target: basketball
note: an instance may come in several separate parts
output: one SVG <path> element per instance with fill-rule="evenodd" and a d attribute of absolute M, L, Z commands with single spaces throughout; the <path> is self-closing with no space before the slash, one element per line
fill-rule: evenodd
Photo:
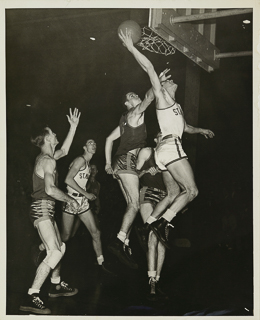
<path fill-rule="evenodd" d="M 126 34 L 126 28 L 128 31 L 131 30 L 132 39 L 134 44 L 138 42 L 140 40 L 142 33 L 141 27 L 140 27 L 138 23 L 132 20 L 128 20 L 121 23 L 118 28 L 118 33 L 119 33 L 121 29 L 123 33 Z"/>

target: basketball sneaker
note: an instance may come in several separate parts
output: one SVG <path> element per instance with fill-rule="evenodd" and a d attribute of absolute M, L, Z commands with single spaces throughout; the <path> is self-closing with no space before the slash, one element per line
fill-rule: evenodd
<path fill-rule="evenodd" d="M 58 284 L 53 284 L 52 282 L 50 289 L 49 294 L 48 292 L 49 297 L 53 297 L 68 296 L 72 296 L 77 294 L 78 293 L 78 289 L 77 288 L 73 288 L 69 287 L 69 285 L 63 281 Z"/>
<path fill-rule="evenodd" d="M 148 292 L 147 296 L 146 296 L 149 301 L 156 301 L 158 300 L 158 296 L 156 291 L 156 287 L 157 283 L 155 279 L 156 278 L 150 277 L 149 281 Z"/>
<path fill-rule="evenodd" d="M 40 298 L 38 294 L 34 294 L 30 295 L 28 293 L 27 299 L 25 303 L 19 307 L 19 310 L 24 311 L 30 312 L 38 314 L 51 314 L 51 310 L 45 307 L 44 303 Z"/>
<path fill-rule="evenodd" d="M 108 250 L 113 254 L 117 256 L 120 261 L 129 267 L 133 269 L 138 269 L 138 266 L 131 256 L 131 248 L 130 250 L 129 246 L 125 246 L 123 242 L 117 238 L 113 241 L 113 242 L 108 245 Z"/>
<path fill-rule="evenodd" d="M 152 230 L 155 234 L 159 240 L 163 245 L 169 249 L 170 249 L 170 246 L 168 242 L 169 231 L 169 227 L 173 227 L 166 219 L 162 218 L 159 219 L 151 224 L 150 225 L 150 226 Z"/>

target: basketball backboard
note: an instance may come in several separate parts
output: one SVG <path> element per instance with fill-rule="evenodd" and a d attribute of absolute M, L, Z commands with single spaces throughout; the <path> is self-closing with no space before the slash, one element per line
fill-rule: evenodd
<path fill-rule="evenodd" d="M 217 9 L 150 9 L 149 26 L 152 30 L 178 50 L 188 57 L 190 59 L 207 71 L 210 72 L 219 67 L 219 59 L 215 59 L 216 55 L 219 51 L 215 44 L 216 24 L 214 20 L 200 21 L 195 23 L 185 22 L 176 23 L 173 19 L 178 17 L 204 13 L 215 12 Z"/>

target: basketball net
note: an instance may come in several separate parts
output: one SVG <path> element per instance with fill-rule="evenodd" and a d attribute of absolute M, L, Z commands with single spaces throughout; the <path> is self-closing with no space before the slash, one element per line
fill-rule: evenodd
<path fill-rule="evenodd" d="M 168 43 L 159 36 L 148 27 L 143 27 L 142 30 L 142 35 L 141 40 L 136 44 L 142 48 L 142 50 L 146 50 L 167 56 L 167 55 L 171 55 L 175 53 L 175 48 Z"/>

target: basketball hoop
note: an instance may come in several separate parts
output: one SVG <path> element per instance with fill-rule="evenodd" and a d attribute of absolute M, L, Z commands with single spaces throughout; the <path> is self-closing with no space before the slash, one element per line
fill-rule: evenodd
<path fill-rule="evenodd" d="M 146 50 L 160 54 L 162 54 L 166 56 L 171 55 L 175 53 L 175 48 L 168 43 L 159 36 L 148 27 L 143 27 L 142 30 L 142 35 L 141 40 L 136 44 L 142 48 L 142 50 Z"/>

